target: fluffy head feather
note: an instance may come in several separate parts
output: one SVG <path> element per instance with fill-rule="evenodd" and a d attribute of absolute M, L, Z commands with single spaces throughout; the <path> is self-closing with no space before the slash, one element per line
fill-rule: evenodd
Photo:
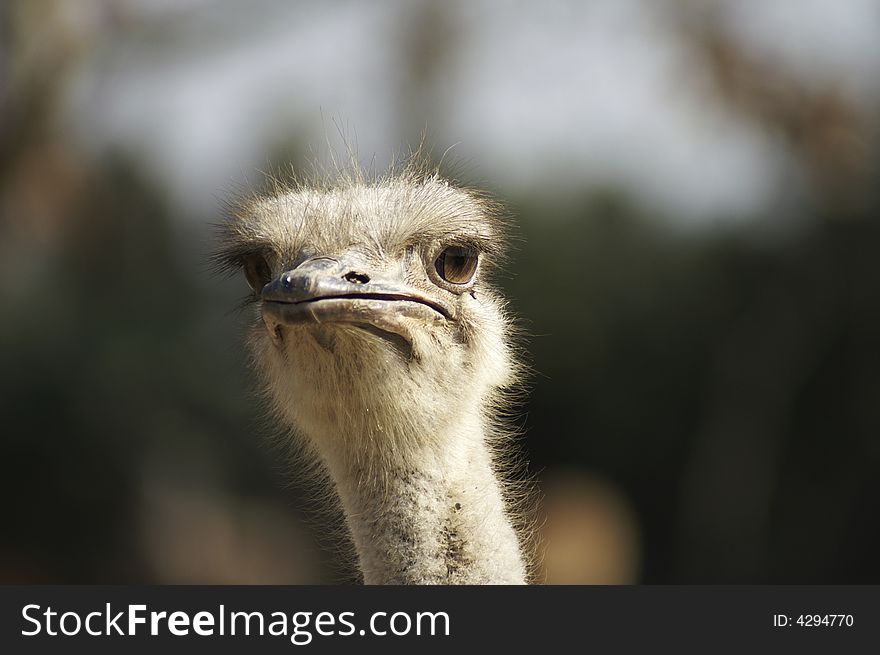
<path fill-rule="evenodd" d="M 397 276 L 407 284 L 450 305 L 454 314 L 447 320 L 428 326 L 403 316 L 412 340 L 407 349 L 353 324 L 307 324 L 287 327 L 288 335 L 278 347 L 261 321 L 257 321 L 250 340 L 254 359 L 270 391 L 276 410 L 302 434 L 310 437 L 322 458 L 355 457 L 369 463 L 373 457 L 406 460 L 408 455 L 432 445 L 441 448 L 447 444 L 430 444 L 443 427 L 465 415 L 489 423 L 499 407 L 498 390 L 511 386 L 516 377 L 516 367 L 510 345 L 510 324 L 503 302 L 488 280 L 504 251 L 505 226 L 499 206 L 484 195 L 452 185 L 438 176 L 411 169 L 370 183 L 350 176 L 334 183 L 277 185 L 270 195 L 252 197 L 237 207 L 233 218 L 223 228 L 220 262 L 231 267 L 241 266 L 255 253 L 264 257 L 273 278 L 311 258 L 343 255 L 361 260 L 364 269 Z M 472 284 L 465 290 L 443 288 L 431 270 L 437 255 L 446 245 L 466 245 L 479 252 L 479 264 Z M 356 435 L 362 443 L 347 443 L 347 437 Z M 329 443 L 320 442 L 329 434 L 335 435 Z"/>

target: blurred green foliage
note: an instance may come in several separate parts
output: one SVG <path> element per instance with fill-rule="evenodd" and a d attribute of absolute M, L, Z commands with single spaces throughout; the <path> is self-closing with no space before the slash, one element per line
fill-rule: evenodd
<path fill-rule="evenodd" d="M 880 544 L 880 530 L 872 518 L 880 498 L 880 402 L 880 277 L 876 273 L 880 226 L 871 216 L 858 221 L 815 216 L 807 230 L 793 237 L 767 241 L 747 232 L 675 236 L 662 233 L 626 209 L 624 200 L 609 197 L 585 200 L 579 208 L 523 207 L 523 243 L 509 288 L 533 336 L 529 348 L 537 373 L 528 408 L 529 450 L 537 467 L 587 467 L 621 484 L 636 507 L 646 538 L 643 580 L 650 582 L 865 582 L 878 579 L 874 553 Z"/>

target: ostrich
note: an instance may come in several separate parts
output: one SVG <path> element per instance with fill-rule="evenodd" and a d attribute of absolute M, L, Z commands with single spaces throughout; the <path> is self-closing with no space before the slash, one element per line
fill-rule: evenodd
<path fill-rule="evenodd" d="M 238 203 L 221 232 L 220 264 L 245 273 L 256 309 L 248 345 L 273 412 L 326 470 L 336 490 L 366 584 L 522 584 L 527 573 L 512 484 L 504 481 L 501 453 L 509 448 L 511 434 L 499 417 L 520 377 L 505 304 L 486 279 L 503 253 L 503 219 L 499 206 L 483 194 L 457 187 L 424 166 L 408 165 L 404 170 L 367 182 L 360 172 L 315 184 L 294 182 Z"/>

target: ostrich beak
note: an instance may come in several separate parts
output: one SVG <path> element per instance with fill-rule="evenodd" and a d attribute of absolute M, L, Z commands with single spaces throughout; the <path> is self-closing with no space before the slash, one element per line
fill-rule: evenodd
<path fill-rule="evenodd" d="M 453 317 L 454 309 L 445 301 L 432 297 L 388 275 L 370 270 L 361 263 L 343 258 L 315 257 L 284 273 L 267 284 L 261 291 L 263 321 L 276 344 L 283 340 L 282 326 L 333 323 L 351 324 L 401 336 L 411 343 L 410 333 L 413 319 L 427 326 L 441 325 Z"/>

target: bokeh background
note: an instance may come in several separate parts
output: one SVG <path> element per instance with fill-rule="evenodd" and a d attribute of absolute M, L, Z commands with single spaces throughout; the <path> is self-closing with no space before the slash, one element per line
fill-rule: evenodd
<path fill-rule="evenodd" d="M 519 225 L 514 257 L 501 281 L 528 333 L 533 392 L 521 409 L 525 449 L 544 496 L 545 582 L 744 583 L 879 583 L 880 572 L 880 201 L 880 3 L 871 0 L 466 2 L 309 2 L 205 0 L 33 0 L 0 6 L 0 582 L 330 582 L 352 578 L 337 566 L 296 471 L 271 448 L 240 339 L 248 319 L 234 309 L 246 292 L 245 280 L 212 277 L 205 262 L 226 196 L 287 162 L 303 171 L 352 145 L 363 165 L 378 170 L 423 141 L 449 175 L 490 190 L 508 204 Z"/>

